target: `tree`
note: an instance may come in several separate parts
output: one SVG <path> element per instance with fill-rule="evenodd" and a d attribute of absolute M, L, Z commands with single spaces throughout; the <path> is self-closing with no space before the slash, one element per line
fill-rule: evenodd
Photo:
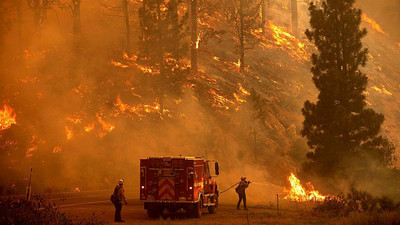
<path fill-rule="evenodd" d="M 237 45 L 237 49 L 239 53 L 240 71 L 242 73 L 244 72 L 245 64 L 245 51 L 252 46 L 247 46 L 256 42 L 252 35 L 251 31 L 255 29 L 260 28 L 261 25 L 259 19 L 260 15 L 259 14 L 260 6 L 261 2 L 254 0 L 235 0 L 233 1 L 228 1 L 227 5 L 228 5 L 226 13 L 226 18 L 234 23 L 235 33 L 239 41 Z"/>
<path fill-rule="evenodd" d="M 383 168 L 388 168 L 393 162 L 392 154 L 394 149 L 393 145 L 385 138 L 379 135 L 380 129 L 385 117 L 366 106 L 364 93 L 367 83 L 367 77 L 358 68 L 366 65 L 368 49 L 363 48 L 361 40 L 367 33 L 365 29 L 360 29 L 361 17 L 361 11 L 353 6 L 356 0 L 326 0 L 319 8 L 312 2 L 309 7 L 311 29 L 306 31 L 306 35 L 317 47 L 318 53 L 312 55 L 312 65 L 313 81 L 319 92 L 317 103 L 306 101 L 302 110 L 304 117 L 302 135 L 306 137 L 308 146 L 313 150 L 307 154 L 308 161 L 303 166 L 304 174 L 322 177 L 347 179 L 350 170 L 355 171 L 356 163 L 360 173 L 373 173 L 371 164 Z"/>
<path fill-rule="evenodd" d="M 190 25 L 191 31 L 190 29 L 191 37 L 191 46 L 190 50 L 191 66 L 191 73 L 196 74 L 198 70 L 197 65 L 197 54 L 198 48 L 197 21 L 197 0 L 190 0 Z"/>
<path fill-rule="evenodd" d="M 126 52 L 129 53 L 131 52 L 131 37 L 130 39 L 131 33 L 130 28 L 129 11 L 129 7 L 128 0 L 122 0 L 122 4 L 124 16 L 125 23 L 126 29 Z"/>
<path fill-rule="evenodd" d="M 160 105 L 160 111 L 163 112 L 164 106 L 164 100 L 167 94 L 179 94 L 181 91 L 181 85 L 187 72 L 181 64 L 182 52 L 185 52 L 182 43 L 183 31 L 182 27 L 186 19 L 179 17 L 178 8 L 180 1 L 176 0 L 144 0 L 142 6 L 139 10 L 139 16 L 142 35 L 140 39 L 140 51 L 138 55 L 138 63 L 150 69 L 145 72 L 148 75 L 151 92 L 155 94 L 157 100 Z"/>
<path fill-rule="evenodd" d="M 33 11 L 34 21 L 34 25 L 35 29 L 39 34 L 41 31 L 42 25 L 47 15 L 47 11 L 50 7 L 51 2 L 48 0 L 27 0 L 29 8 Z"/>
<path fill-rule="evenodd" d="M 298 36 L 298 13 L 297 4 L 297 0 L 291 0 L 291 10 L 292 20 L 291 18 L 292 22 L 292 32 L 296 35 L 294 36 Z"/>

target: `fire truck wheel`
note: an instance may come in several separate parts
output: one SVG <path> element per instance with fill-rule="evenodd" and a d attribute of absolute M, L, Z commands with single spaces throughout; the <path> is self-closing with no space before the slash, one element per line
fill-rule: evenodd
<path fill-rule="evenodd" d="M 193 217 L 196 218 L 200 218 L 202 215 L 202 202 L 200 199 L 198 202 L 194 204 L 193 211 Z"/>
<path fill-rule="evenodd" d="M 215 214 L 217 210 L 218 202 L 218 198 L 217 196 L 213 196 L 212 198 L 211 196 L 211 202 L 213 202 L 216 204 L 212 206 L 208 206 L 208 210 L 210 214 Z"/>
<path fill-rule="evenodd" d="M 149 218 L 158 218 L 160 215 L 160 211 L 156 208 L 149 208 L 148 210 L 147 208 L 147 213 Z"/>

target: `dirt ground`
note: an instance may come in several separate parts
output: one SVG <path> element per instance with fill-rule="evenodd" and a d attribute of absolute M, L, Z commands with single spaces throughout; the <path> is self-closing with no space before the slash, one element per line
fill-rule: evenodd
<path fill-rule="evenodd" d="M 204 224 L 205 225 L 234 224 L 242 225 L 250 224 L 325 224 L 327 219 L 325 218 L 312 215 L 311 210 L 311 206 L 294 204 L 282 202 L 279 215 L 278 215 L 275 204 L 268 207 L 266 205 L 254 204 L 250 202 L 248 211 L 240 210 L 236 210 L 234 202 L 224 202 L 224 198 L 220 200 L 220 204 L 216 214 L 209 214 L 207 209 L 203 209 L 203 216 L 200 218 L 186 218 L 184 214 L 178 214 L 164 218 L 156 219 L 148 219 L 146 210 L 143 209 L 143 204 L 139 199 L 131 198 L 128 203 L 128 205 L 124 205 L 122 211 L 122 217 L 126 224 L 154 224 L 159 225 L 163 224 L 180 225 L 187 225 L 191 224 L 198 225 Z M 60 210 L 74 219 L 84 218 L 88 219 L 94 216 L 97 220 L 102 221 L 106 224 L 122 224 L 113 222 L 114 208 L 112 204 L 108 199 L 106 193 L 98 193 L 96 194 L 82 194 L 75 196 L 61 197 L 52 199 L 56 204 L 60 206 Z"/>

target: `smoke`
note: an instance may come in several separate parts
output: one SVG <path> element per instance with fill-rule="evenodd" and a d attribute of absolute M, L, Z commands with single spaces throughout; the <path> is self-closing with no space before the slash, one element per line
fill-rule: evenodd
<path fill-rule="evenodd" d="M 82 39 L 80 46 L 76 47 L 72 30 L 72 14 L 70 10 L 49 10 L 40 35 L 34 30 L 32 13 L 25 4 L 23 8 L 22 41 L 18 40 L 15 6 L 4 1 L 1 8 L 15 13 L 1 14 L 1 35 L 0 88 L 1 100 L 16 110 L 17 124 L 5 131 L 1 131 L 0 168 L 7 172 L 0 175 L 1 192 L 6 192 L 11 184 L 16 184 L 17 192 L 23 192 L 29 175 L 29 168 L 33 167 L 33 190 L 40 192 L 45 190 L 68 191 L 78 187 L 82 190 L 94 190 L 112 188 L 119 178 L 125 179 L 127 188 L 139 189 L 139 159 L 151 156 L 201 156 L 219 161 L 221 166 L 221 174 L 217 179 L 220 190 L 224 190 L 245 176 L 252 182 L 247 192 L 249 201 L 262 203 L 274 201 L 275 196 L 288 184 L 286 180 L 290 173 L 299 171 L 308 150 L 304 140 L 300 134 L 303 119 L 300 111 L 306 99 L 315 99 L 317 94 L 312 84 L 308 62 L 293 58 L 287 49 L 274 46 L 267 48 L 258 47 L 246 53 L 249 69 L 246 79 L 231 67 L 238 58 L 233 49 L 232 37 L 227 33 L 221 35 L 221 40 L 212 40 L 200 46 L 199 61 L 203 74 L 218 81 L 214 85 L 200 79 L 196 81 L 198 89 L 186 88 L 182 96 L 170 95 L 165 107 L 170 111 L 163 114 L 142 112 L 140 116 L 134 113 L 123 112 L 115 106 L 118 95 L 125 104 L 133 105 L 142 104 L 153 105 L 154 95 L 136 97 L 137 91 L 142 87 L 133 85 L 141 79 L 135 70 L 116 68 L 110 62 L 121 58 L 125 41 L 123 20 L 118 11 L 108 10 L 101 1 L 84 0 L 81 7 Z M 240 103 L 234 100 L 233 93 L 239 93 L 238 82 L 248 91 L 252 88 L 264 99 L 265 121 L 260 121 L 253 118 L 254 106 L 247 96 L 239 96 L 247 102 Z M 282 12 L 281 4 L 274 4 L 269 12 L 272 20 L 281 26 L 290 27 L 290 17 L 287 10 Z M 371 97 L 376 105 L 386 114 L 390 129 L 396 126 L 394 113 L 384 106 L 389 100 L 371 91 Z M 235 103 L 226 109 L 213 106 L 213 101 L 207 94 L 210 88 Z M 133 49 L 138 49 L 139 25 L 137 18 L 137 3 L 131 5 L 132 17 Z M 299 4 L 299 26 L 302 31 L 308 26 L 307 6 Z M 235 199 L 235 194 L 232 189 L 221 196 L 224 201 Z M 378 74 L 376 84 L 383 83 L 385 76 Z M 388 74 L 396 70 L 392 63 L 388 63 Z M 384 131 L 391 136 L 397 135 L 396 131 Z M 301 34 L 299 41 L 307 43 Z M 369 184 L 359 184 L 366 189 Z M 220 61 L 212 60 L 217 55 Z M 69 138 L 66 130 L 72 131 Z M 271 40 L 273 35 L 267 34 Z"/>

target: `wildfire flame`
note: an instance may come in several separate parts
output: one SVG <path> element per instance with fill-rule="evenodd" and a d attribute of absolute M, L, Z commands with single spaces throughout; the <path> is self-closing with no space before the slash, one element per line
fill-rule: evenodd
<path fill-rule="evenodd" d="M 371 25 L 374 29 L 375 30 L 387 36 L 389 36 L 388 34 L 384 32 L 378 23 L 373 19 L 369 17 L 364 13 L 362 15 L 362 20 L 366 22 Z"/>
<path fill-rule="evenodd" d="M 73 136 L 73 133 L 71 129 L 67 126 L 65 126 L 65 130 L 66 136 L 68 141 L 72 140 Z"/>
<path fill-rule="evenodd" d="M 225 108 L 227 111 L 232 105 L 236 104 L 234 102 L 230 100 L 219 94 L 218 95 L 214 89 L 211 89 L 207 92 L 212 95 L 211 96 L 213 99 L 213 107 L 220 108 Z"/>
<path fill-rule="evenodd" d="M 302 202 L 307 201 L 324 201 L 324 199 L 328 196 L 321 195 L 318 191 L 314 189 L 314 187 L 310 182 L 306 184 L 308 188 L 308 190 L 305 189 L 301 184 L 300 180 L 292 173 L 291 174 L 288 178 L 289 183 L 290 181 L 291 187 L 290 191 L 284 190 L 289 193 L 286 194 L 288 195 L 283 198 L 292 201 Z"/>
<path fill-rule="evenodd" d="M 201 39 L 200 36 L 200 34 L 199 34 L 196 41 L 195 46 L 196 49 L 199 49 L 199 43 Z"/>
<path fill-rule="evenodd" d="M 269 21 L 268 27 L 271 31 L 272 36 L 273 40 L 262 34 L 262 29 L 258 29 L 252 30 L 252 34 L 262 41 L 258 44 L 263 48 L 267 48 L 269 49 L 276 48 L 277 46 L 288 52 L 289 55 L 300 60 L 304 60 L 309 61 L 309 53 L 307 53 L 307 49 L 305 43 L 303 43 L 297 38 L 293 35 L 290 32 L 286 27 L 276 25 L 271 21 Z"/>
<path fill-rule="evenodd" d="M 4 106 L 3 104 L 3 110 L 0 110 L 0 131 L 3 130 L 5 130 L 9 128 L 14 124 L 16 124 L 16 115 L 13 109 L 9 106 L 5 104 Z"/>

